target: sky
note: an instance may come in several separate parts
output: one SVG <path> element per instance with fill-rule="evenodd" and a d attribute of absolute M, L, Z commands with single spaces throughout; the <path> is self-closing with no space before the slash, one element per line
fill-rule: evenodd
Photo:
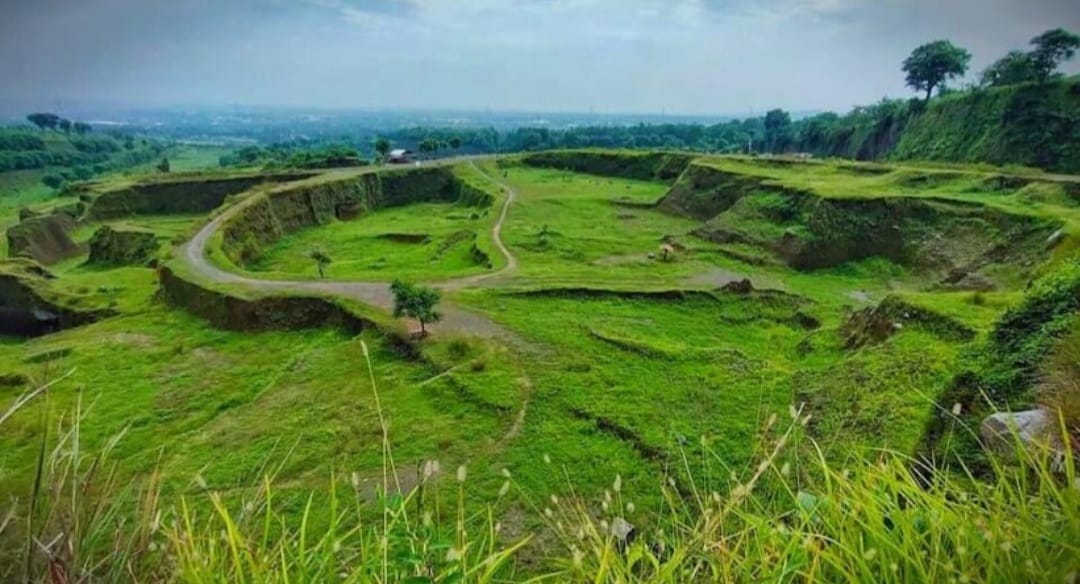
<path fill-rule="evenodd" d="M 343 109 L 423 109 L 719 115 L 760 113 L 771 108 L 843 111 L 887 97 L 909 97 L 900 63 L 917 45 L 944 37 L 973 53 L 971 78 L 1008 50 L 1025 48 L 1031 37 L 1056 26 L 1080 32 L 1080 1 L 1061 0 L 169 0 L 4 0 L 0 6 L 0 100 L 47 105 L 75 101 L 150 106 L 243 105 Z M 1080 57 L 1065 67 L 1069 73 L 1080 72 Z"/>

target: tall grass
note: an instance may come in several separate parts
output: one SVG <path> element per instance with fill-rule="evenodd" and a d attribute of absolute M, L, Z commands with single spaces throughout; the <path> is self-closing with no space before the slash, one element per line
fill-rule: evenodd
<path fill-rule="evenodd" d="M 786 425 L 772 418 L 763 431 L 758 464 L 746 469 L 727 469 L 705 439 L 697 453 L 683 452 L 684 461 L 700 455 L 711 469 L 724 469 L 720 480 L 690 473 L 691 464 L 657 477 L 663 506 L 638 512 L 619 478 L 595 500 L 576 492 L 570 475 L 563 493 L 539 501 L 534 493 L 515 491 L 509 471 L 499 495 L 531 509 L 544 527 L 535 536 L 546 543 L 528 547 L 532 537 L 511 539 L 501 534 L 494 501 L 482 512 L 468 512 L 464 500 L 465 467 L 441 482 L 436 462 L 425 464 L 417 487 L 402 491 L 367 347 L 359 346 L 369 368 L 368 391 L 378 410 L 382 433 L 383 481 L 372 497 L 355 477 L 332 476 L 327 491 L 307 494 L 300 513 L 291 510 L 274 484 L 276 472 L 272 465 L 261 483 L 238 496 L 217 493 L 163 497 L 158 472 L 135 482 L 121 482 L 108 459 L 119 437 L 92 456 L 80 448 L 81 401 L 73 413 L 43 427 L 37 476 L 27 501 L 16 501 L 0 523 L 0 580 L 57 583 L 92 581 L 261 582 L 466 582 L 545 581 L 636 582 L 1071 582 L 1080 574 L 1080 487 L 1071 455 L 1061 470 L 1054 470 L 1045 455 L 1017 446 L 1020 464 L 996 465 L 996 479 L 984 482 L 971 476 L 912 471 L 919 463 L 891 451 L 842 469 L 833 466 L 802 433 L 808 417 L 796 409 Z M 47 387 L 31 396 L 48 400 Z"/>

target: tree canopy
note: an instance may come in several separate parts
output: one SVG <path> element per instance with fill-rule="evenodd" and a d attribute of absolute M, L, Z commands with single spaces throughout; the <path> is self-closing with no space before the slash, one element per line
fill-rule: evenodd
<path fill-rule="evenodd" d="M 1031 40 L 1031 44 L 1036 48 L 1030 54 L 1034 65 L 1035 75 L 1039 81 L 1045 81 L 1050 79 L 1060 64 L 1074 57 L 1077 49 L 1080 48 L 1080 36 L 1059 28 L 1047 31 Z"/>
<path fill-rule="evenodd" d="M 907 75 L 906 81 L 907 85 L 918 91 L 925 91 L 927 101 L 932 95 L 934 90 L 950 79 L 962 76 L 966 71 L 972 55 L 966 50 L 957 46 L 946 40 L 939 40 L 917 47 L 903 63 L 903 70 Z"/>
<path fill-rule="evenodd" d="M 1029 82 L 1037 79 L 1035 61 L 1030 53 L 1015 50 L 1010 52 L 984 70 L 981 76 L 981 81 L 984 85 L 995 86 L 1001 86 Z"/>
<path fill-rule="evenodd" d="M 426 324 L 439 321 L 443 317 L 435 308 L 440 299 L 440 294 L 437 290 L 422 286 L 408 284 L 396 279 L 390 286 L 394 297 L 394 308 L 393 313 L 395 317 L 406 317 L 413 318 L 420 322 L 422 335 L 426 335 Z"/>

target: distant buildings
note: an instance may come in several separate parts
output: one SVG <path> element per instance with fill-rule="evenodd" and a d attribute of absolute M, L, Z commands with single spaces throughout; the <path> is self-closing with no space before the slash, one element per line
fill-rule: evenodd
<path fill-rule="evenodd" d="M 390 151 L 387 160 L 391 164 L 409 164 L 412 160 L 412 152 L 405 149 L 396 149 Z"/>

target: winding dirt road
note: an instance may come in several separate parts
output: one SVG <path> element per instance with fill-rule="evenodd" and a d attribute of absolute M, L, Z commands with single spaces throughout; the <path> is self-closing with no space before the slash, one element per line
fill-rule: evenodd
<path fill-rule="evenodd" d="M 223 213 L 204 226 L 190 241 L 181 247 L 181 259 L 200 277 L 212 282 L 235 285 L 266 292 L 278 291 L 326 296 L 334 296 L 355 300 L 388 311 L 393 309 L 393 299 L 388 282 L 356 281 L 295 281 L 258 279 L 223 270 L 208 260 L 206 250 L 208 242 L 226 220 L 239 210 L 239 205 Z M 501 231 L 510 207 L 517 197 L 513 188 L 476 166 L 473 160 L 466 161 L 506 193 L 500 214 L 492 230 L 493 242 L 507 262 L 503 268 L 495 272 L 431 284 L 438 289 L 450 291 L 491 285 L 492 280 L 508 275 L 517 269 L 518 261 L 501 240 Z M 511 333 L 481 314 L 465 310 L 445 302 L 441 307 L 444 319 L 427 327 L 436 333 L 441 331 L 488 337 L 510 338 Z"/>

